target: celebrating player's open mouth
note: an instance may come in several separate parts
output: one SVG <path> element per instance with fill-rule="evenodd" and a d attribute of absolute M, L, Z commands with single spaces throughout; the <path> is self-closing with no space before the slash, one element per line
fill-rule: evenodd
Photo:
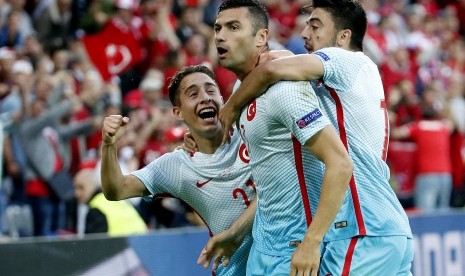
<path fill-rule="evenodd" d="M 225 48 L 220 46 L 217 47 L 218 58 L 221 59 L 225 58 L 225 56 L 228 52 L 229 51 Z"/>
<path fill-rule="evenodd" d="M 210 107 L 204 107 L 198 110 L 197 114 L 204 122 L 209 123 L 216 124 L 217 122 L 217 108 L 213 106 L 208 106 Z"/>

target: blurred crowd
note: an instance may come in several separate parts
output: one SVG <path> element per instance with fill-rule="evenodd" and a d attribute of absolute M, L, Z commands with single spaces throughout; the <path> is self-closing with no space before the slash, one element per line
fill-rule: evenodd
<path fill-rule="evenodd" d="M 127 132 L 119 145 L 119 160 L 125 173 L 139 169 L 182 143 L 185 127 L 174 120 L 167 94 L 167 86 L 172 75 L 184 66 L 202 64 L 213 68 L 225 101 L 229 97 L 236 79 L 234 74 L 218 65 L 213 38 L 213 25 L 220 0 L 0 0 L 0 115 L 2 156 L 0 194 L 0 234 L 13 237 L 82 234 L 95 232 L 128 233 L 114 228 L 124 227 L 124 223 L 112 222 L 110 203 L 101 204 L 99 153 L 102 119 L 111 114 L 121 114 L 130 118 Z M 386 100 L 380 107 L 386 109 L 389 115 L 392 136 L 388 156 L 392 185 L 407 210 L 427 210 L 464 206 L 465 148 L 465 0 L 436 1 L 432 0 L 361 0 L 367 12 L 369 25 L 363 49 L 378 65 L 383 78 Z M 270 49 L 287 49 L 296 54 L 306 53 L 300 34 L 308 17 L 301 9 L 310 3 L 305 0 L 263 0 L 270 13 Z M 125 207 L 115 205 L 113 209 L 143 220 L 147 228 L 134 231 L 203 224 L 190 208 L 173 198 L 128 200 Z M 433 190 L 425 182 L 445 183 Z M 53 184 L 58 181 L 68 184 L 60 188 Z M 109 222 L 101 226 L 102 215 Z"/>

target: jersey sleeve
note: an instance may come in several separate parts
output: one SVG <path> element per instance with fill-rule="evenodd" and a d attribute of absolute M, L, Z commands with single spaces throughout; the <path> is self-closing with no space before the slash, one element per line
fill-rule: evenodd
<path fill-rule="evenodd" d="M 241 82 L 238 78 L 238 81 L 237 79 L 233 86 L 232 93 L 235 93 L 240 86 L 241 84 Z"/>
<path fill-rule="evenodd" d="M 323 65 L 324 69 L 324 73 L 322 81 L 327 85 L 331 87 L 337 87 L 341 88 L 339 92 L 343 91 L 347 91 L 352 86 L 354 71 L 361 69 L 362 64 L 359 60 L 357 56 L 352 52 L 341 48 L 333 47 L 328 48 L 324 48 L 314 52 L 312 54 L 320 59 Z"/>
<path fill-rule="evenodd" d="M 181 189 L 181 183 L 180 179 L 182 164 L 181 162 L 183 153 L 181 149 L 165 154 L 150 163 L 141 169 L 131 173 L 133 175 L 141 180 L 142 182 L 150 192 L 152 196 L 163 194 L 169 194 L 178 197 Z"/>
<path fill-rule="evenodd" d="M 299 141 L 301 144 L 305 144 L 307 140 L 325 127 L 330 124 L 328 119 L 320 107 L 318 99 L 314 91 L 309 82 L 299 81 L 281 81 L 269 88 L 267 92 L 267 97 L 269 97 L 269 107 L 266 112 L 276 121 L 286 126 Z"/>

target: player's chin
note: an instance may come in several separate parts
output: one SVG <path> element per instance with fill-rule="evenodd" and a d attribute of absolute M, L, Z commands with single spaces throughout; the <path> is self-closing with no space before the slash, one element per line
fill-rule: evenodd
<path fill-rule="evenodd" d="M 226 68 L 231 68 L 233 66 L 233 62 L 225 56 L 223 56 L 219 58 L 219 62 L 221 65 L 222 66 Z"/>
<path fill-rule="evenodd" d="M 204 125 L 201 129 L 201 131 L 205 137 L 216 137 L 216 136 L 221 129 L 221 125 L 219 124 L 215 124 L 217 125 Z"/>
<path fill-rule="evenodd" d="M 219 121 L 215 115 L 215 117 L 214 119 L 210 118 L 206 119 L 203 119 L 199 117 L 197 121 L 197 128 L 201 129 L 202 131 L 206 131 L 208 132 L 216 130 L 216 128 L 220 127 L 221 126 Z"/>

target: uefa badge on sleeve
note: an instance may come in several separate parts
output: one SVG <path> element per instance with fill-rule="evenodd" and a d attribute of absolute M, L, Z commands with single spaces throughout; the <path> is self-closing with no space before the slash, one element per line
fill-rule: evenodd
<path fill-rule="evenodd" d="M 316 109 L 314 110 L 303 117 L 296 122 L 296 123 L 300 130 L 301 129 L 305 128 L 307 126 L 311 123 L 316 120 L 322 116 L 322 112 L 318 109 Z"/>

